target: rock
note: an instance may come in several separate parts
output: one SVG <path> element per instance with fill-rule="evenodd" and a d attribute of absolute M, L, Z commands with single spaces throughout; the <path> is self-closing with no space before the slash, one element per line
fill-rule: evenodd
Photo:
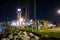
<path fill-rule="evenodd" d="M 3 38 L 0 40 L 7 40 L 7 38 Z"/>
<path fill-rule="evenodd" d="M 7 37 L 10 39 L 14 38 L 13 37 L 13 34 L 11 34 Z"/>

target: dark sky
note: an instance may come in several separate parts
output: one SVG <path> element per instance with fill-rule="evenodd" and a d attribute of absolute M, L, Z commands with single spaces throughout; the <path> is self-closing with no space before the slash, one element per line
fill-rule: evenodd
<path fill-rule="evenodd" d="M 51 20 L 55 22 L 60 22 L 60 15 L 58 15 L 56 14 L 58 9 L 60 9 L 60 1 L 58 0 L 39 0 L 35 1 L 37 2 L 37 19 L 42 19 Z M 16 12 L 17 8 L 21 8 L 24 15 L 24 4 L 23 6 L 24 1 L 23 3 L 24 0 L 0 0 L 0 21 L 4 21 L 2 20 L 7 21 L 7 19 L 10 20 L 16 19 Z M 30 18 L 33 18 L 33 7 L 34 9 L 33 4 L 33 0 L 30 0 L 31 5 L 30 8 Z"/>

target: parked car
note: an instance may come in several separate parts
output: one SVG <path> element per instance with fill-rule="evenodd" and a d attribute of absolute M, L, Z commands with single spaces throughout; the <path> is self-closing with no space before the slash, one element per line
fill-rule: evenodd
<path fill-rule="evenodd" d="M 53 28 L 57 26 L 54 24 L 49 23 L 48 26 L 48 28 Z"/>

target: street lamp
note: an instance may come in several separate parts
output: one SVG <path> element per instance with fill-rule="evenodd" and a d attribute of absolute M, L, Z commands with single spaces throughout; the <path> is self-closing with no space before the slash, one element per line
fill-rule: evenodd
<path fill-rule="evenodd" d="M 21 9 L 16 10 L 19 11 L 21 11 Z"/>
<path fill-rule="evenodd" d="M 60 14 L 60 10 L 56 11 L 59 13 L 57 14 Z"/>

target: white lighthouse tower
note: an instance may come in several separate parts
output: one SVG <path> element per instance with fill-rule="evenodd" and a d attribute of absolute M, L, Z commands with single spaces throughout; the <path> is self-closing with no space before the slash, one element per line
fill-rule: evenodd
<path fill-rule="evenodd" d="M 23 19 L 21 15 L 22 12 L 21 9 L 17 9 L 17 26 L 21 27 L 21 22 L 22 24 Z"/>

